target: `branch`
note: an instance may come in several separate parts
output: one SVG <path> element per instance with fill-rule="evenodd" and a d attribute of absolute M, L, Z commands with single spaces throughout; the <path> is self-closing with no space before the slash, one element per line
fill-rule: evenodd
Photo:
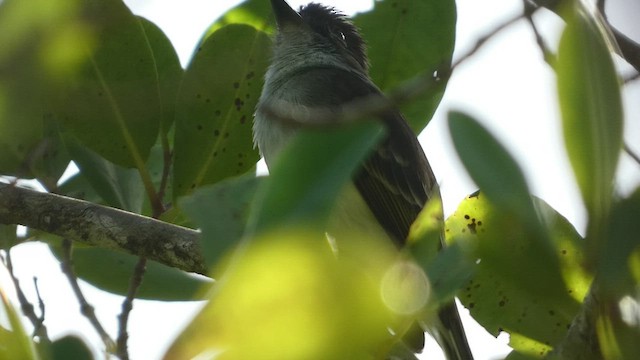
<path fill-rule="evenodd" d="M 34 327 L 33 334 L 32 336 L 37 336 L 43 342 L 49 342 L 49 339 L 47 329 L 44 323 L 45 318 L 44 305 L 40 297 L 39 291 L 36 284 L 36 290 L 39 302 L 41 312 L 40 316 L 36 315 L 33 306 L 26 297 L 19 283 L 19 281 L 15 275 L 11 256 L 10 249 L 6 249 L 6 254 L 2 259 L 3 262 L 8 271 L 14 286 L 22 312 L 30 321 Z"/>
<path fill-rule="evenodd" d="M 146 267 L 147 260 L 141 257 L 137 263 L 131 278 L 127 295 L 122 305 L 122 311 L 119 317 L 119 333 L 117 341 L 117 354 L 121 360 L 128 360 L 129 358 L 127 344 L 129 336 L 128 334 L 127 327 L 130 313 L 133 308 L 133 303 L 135 296 L 142 282 Z"/>
<path fill-rule="evenodd" d="M 624 60 L 638 71 L 640 72 L 640 45 L 615 28 L 608 21 L 607 22 L 603 12 L 603 17 L 607 23 L 617 43 L 620 50 L 620 54 Z M 563 15 L 559 10 L 560 6 L 559 5 L 565 1 L 562 0 L 530 0 L 534 5 L 544 7 L 550 10 L 563 19 Z M 602 6 L 604 6 L 604 2 L 602 2 Z"/>
<path fill-rule="evenodd" d="M 73 269 L 72 256 L 71 258 L 72 244 L 68 239 L 63 239 L 63 260 L 61 263 L 61 267 L 62 271 L 66 276 L 80 306 L 80 312 L 90 323 L 99 335 L 103 342 L 108 353 L 112 353 L 116 347 L 114 342 L 97 318 L 95 314 L 95 309 L 86 299 L 80 288 L 77 278 Z"/>
<path fill-rule="evenodd" d="M 50 193 L 42 193 L 6 184 L 0 184 L 0 223 L 9 224 L 19 224 L 63 237 L 73 241 L 99 247 L 124 251 L 131 254 L 143 257 L 190 272 L 205 274 L 207 271 L 199 243 L 199 233 L 194 230 L 120 210 Z"/>
<path fill-rule="evenodd" d="M 554 54 L 549 49 L 546 45 L 543 38 L 538 29 L 533 18 L 533 13 L 539 8 L 527 0 L 524 0 L 524 4 L 525 14 L 527 20 L 534 34 L 538 47 L 543 55 L 543 59 L 552 69 L 555 68 L 556 59 Z"/>
<path fill-rule="evenodd" d="M 627 143 L 624 143 L 623 148 L 626 153 L 637 163 L 640 164 L 640 156 L 635 153 Z"/>

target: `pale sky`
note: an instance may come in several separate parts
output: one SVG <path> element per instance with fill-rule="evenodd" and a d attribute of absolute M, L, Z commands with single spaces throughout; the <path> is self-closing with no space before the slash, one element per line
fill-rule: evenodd
<path fill-rule="evenodd" d="M 584 212 L 563 147 L 553 72 L 543 62 L 528 25 L 523 21 L 495 38 L 469 62 L 458 69 L 450 81 L 442 103 L 432 122 L 419 137 L 440 183 L 447 215 L 454 211 L 459 201 L 477 189 L 462 169 L 452 148 L 446 125 L 446 113 L 452 109 L 464 110 L 475 116 L 516 156 L 528 179 L 533 193 L 547 201 L 582 231 L 585 225 Z M 77 303 L 57 265 L 44 245 L 28 244 L 17 247 L 13 252 L 16 270 L 30 299 L 35 299 L 30 278 L 38 276 L 41 293 L 47 306 L 46 324 L 52 337 L 71 332 L 78 333 L 100 348 L 98 337 L 78 311 Z M 135 13 L 151 20 L 162 28 L 175 46 L 184 66 L 204 30 L 225 10 L 235 5 L 240 1 L 212 0 L 125 0 Z M 192 303 L 166 303 L 136 300 L 130 321 L 130 351 L 133 360 L 159 359 L 176 334 L 201 305 Z M 480 36 L 497 24 L 521 10 L 522 0 L 494 0 L 490 2 L 473 0 L 459 0 L 456 57 L 470 48 Z M 477 360 L 500 358 L 510 351 L 504 344 L 509 340 L 505 335 L 496 340 L 470 319 L 462 310 L 471 345 Z M 109 332 L 116 336 L 116 317 L 120 310 L 122 298 L 99 291 L 87 285 L 83 288 Z M 640 184 L 640 168 L 623 155 L 620 168 L 618 187 L 624 195 Z M 610 12 L 612 22 L 627 32 L 635 31 L 636 42 L 640 37 L 638 26 L 634 27 L 640 8 L 638 0 L 627 0 L 625 6 L 635 6 L 632 11 Z M 555 49 L 563 23 L 551 14 L 543 11 L 536 19 L 549 46 Z M 640 80 L 625 92 L 626 114 L 640 115 Z M 640 121 L 627 118 L 626 140 L 640 154 Z M 347 13 L 369 8 L 373 1 L 322 1 Z M 0 270 L 0 284 L 6 290 L 8 284 L 5 272 Z M 442 355 L 431 353 L 428 359 L 443 359 Z M 296 7 L 307 1 L 290 1 Z M 425 352 L 430 353 L 434 343 Z"/>

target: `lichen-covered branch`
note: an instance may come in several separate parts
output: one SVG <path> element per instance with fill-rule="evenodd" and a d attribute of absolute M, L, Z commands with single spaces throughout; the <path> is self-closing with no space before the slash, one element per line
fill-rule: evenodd
<path fill-rule="evenodd" d="M 18 224 L 64 237 L 73 241 L 104 248 L 119 250 L 156 261 L 187 271 L 205 274 L 207 270 L 204 262 L 199 243 L 199 233 L 194 230 L 167 223 L 147 217 L 120 210 L 50 193 L 43 193 L 7 184 L 0 184 L 0 224 Z"/>

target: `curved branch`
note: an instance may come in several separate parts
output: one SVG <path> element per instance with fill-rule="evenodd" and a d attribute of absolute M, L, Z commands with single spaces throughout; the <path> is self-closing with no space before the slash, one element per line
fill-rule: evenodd
<path fill-rule="evenodd" d="M 630 65 L 640 72 L 640 45 L 617 29 L 607 22 L 619 48 L 621 57 Z M 559 10 L 560 5 L 564 0 L 526 0 L 535 5 L 544 7 L 552 11 L 562 18 L 563 16 Z M 602 16 L 605 16 L 604 12 Z"/>
<path fill-rule="evenodd" d="M 167 223 L 147 217 L 120 210 L 50 193 L 43 193 L 7 184 L 0 184 L 0 224 L 18 224 L 64 237 L 73 241 L 95 246 L 123 251 L 187 271 L 205 274 L 207 271 L 199 243 L 199 233 L 194 230 Z"/>

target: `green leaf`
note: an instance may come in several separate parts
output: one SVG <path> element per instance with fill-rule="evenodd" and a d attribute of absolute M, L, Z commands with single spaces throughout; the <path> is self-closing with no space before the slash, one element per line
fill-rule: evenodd
<path fill-rule="evenodd" d="M 449 112 L 449 127 L 453 142 L 459 157 L 472 178 L 480 188 L 496 205 L 501 207 L 506 211 L 514 212 L 522 219 L 529 219 L 535 217 L 524 175 L 515 161 L 501 144 L 483 127 L 474 119 L 468 115 L 458 112 Z"/>
<path fill-rule="evenodd" d="M 633 277 L 633 254 L 640 251 L 640 221 L 640 189 L 638 189 L 628 198 L 622 199 L 613 207 L 605 236 L 607 240 L 607 244 L 598 255 L 599 259 L 599 286 L 602 294 L 615 298 L 620 298 L 627 295 L 635 296 L 640 279 Z"/>
<path fill-rule="evenodd" d="M 355 126 L 323 131 L 304 131 L 297 134 L 280 154 L 270 172 L 271 176 L 261 187 L 256 198 L 257 203 L 253 210 L 250 225 L 253 231 L 263 231 L 269 228 L 298 225 L 305 226 L 313 224 L 322 229 L 326 227 L 329 215 L 337 197 L 350 179 L 357 166 L 364 158 L 382 134 L 380 124 L 364 123 Z"/>
<path fill-rule="evenodd" d="M 638 347 L 638 340 L 640 337 L 640 327 L 637 321 L 638 317 L 638 302 L 637 289 L 635 296 L 627 296 L 621 299 L 607 299 L 604 304 L 599 305 L 600 311 L 594 325 L 598 336 L 598 343 L 601 354 L 600 358 L 609 360 L 626 359 L 637 359 L 640 355 L 640 347 Z"/>
<path fill-rule="evenodd" d="M 398 257 L 397 252 L 385 252 L 363 239 L 356 256 L 337 256 L 328 245 L 323 233 L 280 227 L 267 235 L 263 234 L 249 243 L 239 256 L 233 257 L 206 305 L 172 345 L 164 359 L 183 359 L 206 358 L 223 348 L 220 359 L 248 359 L 258 357 L 265 359 L 360 359 L 381 358 L 396 340 L 388 331 L 398 316 L 383 302 L 380 285 L 387 269 Z"/>
<path fill-rule="evenodd" d="M 431 304 L 443 304 L 452 300 L 455 295 L 468 283 L 475 270 L 475 262 L 469 258 L 465 248 L 460 244 L 453 244 L 443 249 L 442 249 L 434 259 L 425 268 L 425 273 L 427 274 L 432 285 L 433 294 L 431 298 Z"/>
<path fill-rule="evenodd" d="M 110 162 L 99 155 L 81 145 L 68 135 L 65 141 L 68 150 L 80 170 L 81 174 L 99 195 L 107 205 L 140 214 L 145 193 L 141 178 L 137 170 L 124 168 Z"/>
<path fill-rule="evenodd" d="M 29 335 L 25 331 L 22 325 L 20 316 L 9 301 L 4 292 L 0 288 L 0 298 L 2 303 L 0 307 L 0 314 L 8 327 L 0 326 L 0 358 L 5 359 L 37 360 L 39 357 L 35 349 L 34 343 Z"/>
<path fill-rule="evenodd" d="M 449 242 L 460 243 L 466 249 L 473 249 L 470 255 L 477 263 L 473 277 L 458 295 L 461 301 L 470 311 L 472 315 L 487 331 L 496 336 L 503 330 L 528 341 L 512 342 L 514 349 L 528 353 L 534 348 L 544 352 L 563 339 L 570 324 L 580 308 L 580 303 L 587 291 L 591 280 L 581 268 L 583 258 L 581 252 L 582 240 L 569 223 L 541 200 L 536 200 L 541 216 L 551 235 L 551 252 L 547 246 L 548 239 L 539 237 L 539 233 L 529 232 L 529 226 L 512 214 L 494 205 L 483 192 L 466 198 L 446 221 L 445 230 Z"/>
<path fill-rule="evenodd" d="M 95 48 L 85 48 L 87 61 L 79 72 L 52 90 L 50 95 L 54 102 L 57 119 L 86 146 L 113 163 L 126 167 L 136 167 L 142 171 L 151 147 L 155 142 L 163 113 L 160 98 L 159 78 L 150 44 L 140 22 L 120 0 L 83 1 L 85 14 L 93 19 L 92 25 L 97 34 Z"/>
<path fill-rule="evenodd" d="M 205 184 L 211 184 L 228 177 L 241 174 L 254 167 L 259 157 L 252 141 L 252 118 L 260 93 L 270 54 L 270 41 L 266 34 L 246 25 L 229 25 L 217 31 L 204 42 L 186 71 L 178 98 L 176 116 L 175 148 L 173 180 L 173 196 L 178 197 L 184 195 Z"/>
<path fill-rule="evenodd" d="M 0 224 L 0 249 L 3 249 L 7 251 L 12 247 L 18 243 L 17 232 L 17 225 L 12 224 L 10 225 L 4 224 Z"/>
<path fill-rule="evenodd" d="M 138 18 L 142 25 L 146 37 L 153 54 L 153 58 L 158 76 L 159 87 L 160 91 L 161 109 L 162 114 L 161 127 L 165 135 L 171 127 L 175 118 L 175 110 L 178 91 L 184 71 L 181 66 L 178 56 L 170 41 L 158 26 L 145 18 L 139 17 Z"/>
<path fill-rule="evenodd" d="M 241 3 L 224 14 L 211 25 L 207 30 L 202 41 L 212 34 L 216 31 L 227 25 L 234 24 L 244 24 L 249 25 L 258 30 L 271 34 L 275 31 L 275 22 L 272 13 L 270 2 L 262 0 L 248 0 Z"/>
<path fill-rule="evenodd" d="M 602 23 L 587 10 L 577 1 L 573 11 L 567 18 L 567 25 L 560 40 L 557 65 L 557 83 L 566 149 L 587 209 L 590 220 L 590 228 L 598 228 L 600 223 L 609 212 L 613 188 L 613 181 L 622 145 L 623 114 L 620 91 L 620 84 L 610 53 Z M 595 254 L 601 245 L 589 250 Z"/>
<path fill-rule="evenodd" d="M 370 74 L 375 83 L 384 91 L 389 91 L 418 75 L 430 75 L 438 69 L 448 68 L 451 62 L 455 43 L 456 9 L 454 0 L 413 1 L 409 0 L 396 0 L 394 1 L 376 1 L 373 11 L 356 15 L 354 20 L 367 42 L 371 67 Z M 433 115 L 443 95 L 447 79 L 442 79 L 441 85 L 433 92 L 428 92 L 401 108 L 408 121 L 416 133 L 420 132 L 427 124 Z"/>
<path fill-rule="evenodd" d="M 91 351 L 85 342 L 81 338 L 74 336 L 68 335 L 54 341 L 51 345 L 51 358 L 54 360 L 65 360 L 69 359 L 80 360 L 85 360 L 94 359 Z"/>
<path fill-rule="evenodd" d="M 509 343 L 510 346 L 519 350 L 512 350 L 504 360 L 532 360 L 550 358 L 547 356 L 551 349 L 548 345 L 539 343 L 539 342 L 514 334 Z"/>
<path fill-rule="evenodd" d="M 75 246 L 73 250 L 72 258 L 75 272 L 79 278 L 105 291 L 124 296 L 127 294 L 131 275 L 138 261 L 138 257 L 121 252 L 100 248 Z M 192 275 L 180 270 L 149 260 L 146 269 L 143 281 L 135 297 L 141 299 L 168 301 L 188 301 L 201 299 L 204 288 L 211 286 L 211 280 L 200 276 Z M 61 258 L 61 251 L 58 246 L 52 245 L 51 248 L 56 257 Z"/>
<path fill-rule="evenodd" d="M 153 187 L 157 191 L 157 195 L 163 197 L 159 200 L 167 205 L 165 211 L 159 216 L 161 217 L 170 212 L 180 213 L 180 209 L 178 209 L 174 206 L 170 206 L 170 201 L 172 198 L 172 189 L 170 185 L 171 181 L 171 156 L 170 149 L 164 149 L 168 144 L 160 136 L 158 140 L 151 149 L 148 159 L 145 165 L 148 174 Z M 154 210 L 148 196 L 144 196 L 141 213 L 142 214 L 150 217 L 154 216 Z M 181 225 L 188 227 L 193 227 L 193 225 L 182 223 Z M 159 219 L 165 221 L 172 218 L 168 217 L 164 219 Z M 164 189 L 163 193 L 159 192 Z M 176 222 L 168 221 L 176 224 Z"/>
<path fill-rule="evenodd" d="M 201 188 L 190 195 L 181 198 L 180 206 L 202 231 L 201 242 L 202 251 L 209 268 L 218 263 L 223 255 L 227 255 L 234 245 L 238 244 L 244 233 L 248 217 L 251 202 L 258 186 L 262 179 L 256 177 L 252 173 L 242 177 L 225 180 L 214 185 Z"/>
<path fill-rule="evenodd" d="M 431 296 L 429 304 L 435 306 L 452 300 L 456 293 L 469 279 L 475 268 L 475 259 L 471 259 L 466 248 L 460 242 L 444 248 L 442 247 L 443 225 L 443 215 L 442 202 L 439 196 L 430 199 L 420 213 L 418 217 L 411 226 L 408 243 L 410 252 L 417 264 L 421 266 L 431 282 L 433 295 Z"/>
<path fill-rule="evenodd" d="M 106 204 L 103 198 L 99 195 L 97 193 L 92 185 L 91 185 L 83 174 L 79 172 L 65 181 L 59 186 L 58 191 L 59 194 L 87 201 L 93 203 L 104 205 Z"/>
<path fill-rule="evenodd" d="M 43 117 L 43 138 L 31 154 L 30 159 L 32 161 L 31 168 L 32 173 L 45 188 L 49 190 L 56 189 L 58 181 L 66 170 L 71 160 L 70 156 L 64 145 L 58 124 L 55 121 L 49 113 Z"/>
<path fill-rule="evenodd" d="M 50 82 L 73 74 L 77 65 L 85 58 L 78 54 L 77 48 L 91 43 L 92 33 L 88 28 L 81 32 L 75 31 L 85 25 L 78 15 L 79 3 L 73 0 L 59 0 L 55 2 L 40 0 L 25 2 L 17 0 L 7 0 L 0 3 L 0 173 L 22 177 L 30 177 L 37 176 L 46 187 L 54 188 L 59 177 L 66 167 L 68 159 L 59 147 L 55 126 L 52 122 L 47 101 L 46 90 Z"/>

